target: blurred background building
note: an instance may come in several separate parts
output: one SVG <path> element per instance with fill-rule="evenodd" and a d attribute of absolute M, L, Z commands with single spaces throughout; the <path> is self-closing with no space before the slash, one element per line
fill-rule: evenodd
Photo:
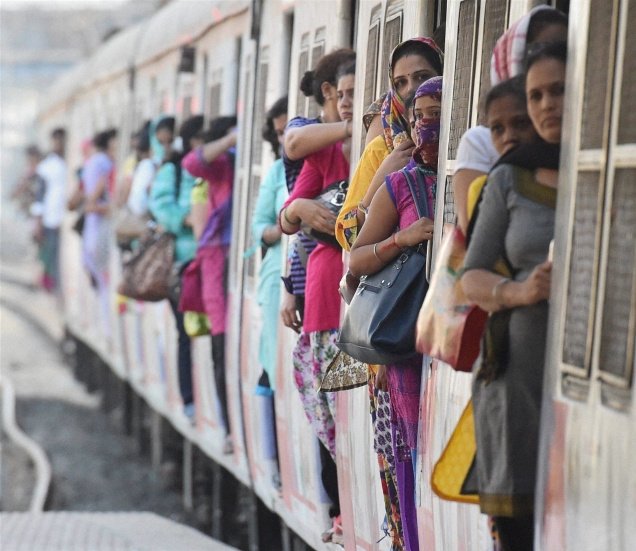
<path fill-rule="evenodd" d="M 19 177 L 24 166 L 23 152 L 26 145 L 33 142 L 35 137 L 34 124 L 40 99 L 59 75 L 75 63 L 88 56 L 105 40 L 120 30 L 148 16 L 170 0 L 84 0 L 63 1 L 47 0 L 5 0 L 0 3 L 0 183 L 2 195 L 11 188 Z M 40 147 L 45 149 L 48 145 L 41 142 Z"/>

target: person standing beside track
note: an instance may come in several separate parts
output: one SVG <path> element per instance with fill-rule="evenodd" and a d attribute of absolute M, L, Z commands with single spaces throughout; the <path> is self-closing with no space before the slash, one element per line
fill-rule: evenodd
<path fill-rule="evenodd" d="M 30 212 L 35 219 L 35 223 L 33 233 L 35 241 L 39 244 L 39 257 L 43 266 L 43 274 L 41 280 L 42 287 L 48 291 L 54 291 L 58 289 L 59 283 L 59 257 L 60 227 L 64 216 L 66 205 L 67 168 L 65 160 L 66 132 L 64 128 L 56 128 L 51 133 L 51 151 L 36 167 L 36 174 L 43 182 L 44 186 L 43 191 L 31 206 Z"/>

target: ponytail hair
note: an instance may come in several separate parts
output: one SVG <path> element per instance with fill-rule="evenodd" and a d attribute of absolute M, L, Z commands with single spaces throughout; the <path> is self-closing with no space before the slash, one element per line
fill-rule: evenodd
<path fill-rule="evenodd" d="M 355 52 L 347 48 L 341 48 L 330 53 L 322 57 L 315 66 L 313 70 L 305 72 L 301 79 L 300 85 L 300 89 L 306 97 L 313 96 L 317 103 L 322 106 L 324 103 L 325 99 L 322 93 L 322 83 L 327 82 L 335 87 L 337 80 L 337 73 L 340 66 L 348 62 L 355 61 Z"/>

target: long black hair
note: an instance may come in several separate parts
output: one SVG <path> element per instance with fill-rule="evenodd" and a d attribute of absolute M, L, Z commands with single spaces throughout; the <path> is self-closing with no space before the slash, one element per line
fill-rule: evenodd
<path fill-rule="evenodd" d="M 277 133 L 274 127 L 273 120 L 283 115 L 287 115 L 288 111 L 288 96 L 278 98 L 266 113 L 266 119 L 262 131 L 262 138 L 271 145 L 273 152 L 277 160 L 280 156 L 280 146 Z"/>

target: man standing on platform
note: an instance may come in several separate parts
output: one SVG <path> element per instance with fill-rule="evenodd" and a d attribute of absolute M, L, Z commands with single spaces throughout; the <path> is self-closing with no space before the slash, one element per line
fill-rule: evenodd
<path fill-rule="evenodd" d="M 64 128 L 56 128 L 51 133 L 51 151 L 37 166 L 37 174 L 44 180 L 44 193 L 40 200 L 32 204 L 31 213 L 35 218 L 34 238 L 39 246 L 39 258 L 43 265 L 43 272 L 41 280 L 42 287 L 49 292 L 55 292 L 59 285 L 59 254 L 60 228 L 64 216 L 66 205 L 67 166 L 64 158 L 65 154 L 66 132 Z"/>

